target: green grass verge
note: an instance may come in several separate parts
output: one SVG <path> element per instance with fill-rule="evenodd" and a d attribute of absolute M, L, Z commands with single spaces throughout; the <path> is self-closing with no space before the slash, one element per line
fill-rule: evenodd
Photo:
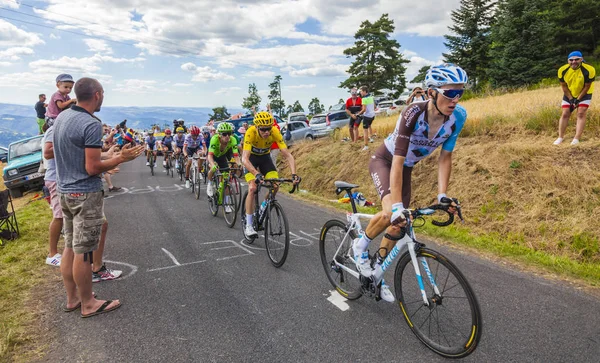
<path fill-rule="evenodd" d="M 567 257 L 553 255 L 526 247 L 515 242 L 520 237 L 514 235 L 515 243 L 496 234 L 478 235 L 470 231 L 467 224 L 462 226 L 457 222 L 451 226 L 440 228 L 427 222 L 424 226 L 416 229 L 416 233 L 440 239 L 448 243 L 472 248 L 478 251 L 487 253 L 521 264 L 561 276 L 578 279 L 594 287 L 600 286 L 600 264 L 596 263 L 575 261 Z M 309 192 L 298 193 L 297 197 L 345 211 L 351 211 L 350 204 L 332 202 Z M 379 211 L 381 207 L 365 207 L 359 208 L 359 212 L 373 214 Z"/>
<path fill-rule="evenodd" d="M 16 212 L 20 231 L 20 238 L 5 243 L 0 248 L 0 361 L 10 361 L 12 355 L 16 349 L 31 340 L 33 329 L 30 325 L 35 319 L 35 314 L 27 306 L 34 287 L 41 283 L 47 270 L 44 259 L 47 254 L 48 238 L 48 228 L 52 215 L 46 200 L 41 200 L 25 206 Z"/>

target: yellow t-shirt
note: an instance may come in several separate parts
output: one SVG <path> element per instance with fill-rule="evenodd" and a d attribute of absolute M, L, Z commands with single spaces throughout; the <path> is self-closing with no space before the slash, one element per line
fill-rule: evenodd
<path fill-rule="evenodd" d="M 586 83 L 592 83 L 587 93 L 591 95 L 593 93 L 594 87 L 593 81 L 594 81 L 596 74 L 594 67 L 583 62 L 578 69 L 574 70 L 567 64 L 558 69 L 558 77 L 560 81 L 566 83 L 573 97 L 578 97 Z"/>
<path fill-rule="evenodd" d="M 275 141 L 280 149 L 288 149 L 284 141 L 280 130 L 273 126 L 271 133 L 268 138 L 262 138 L 259 134 L 258 129 L 253 124 L 246 132 L 244 136 L 244 141 L 243 150 L 247 150 L 256 155 L 263 155 L 270 154 L 271 146 Z"/>

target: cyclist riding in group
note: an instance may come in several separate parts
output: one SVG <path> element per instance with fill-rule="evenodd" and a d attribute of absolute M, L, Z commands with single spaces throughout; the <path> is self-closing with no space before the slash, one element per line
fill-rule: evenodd
<path fill-rule="evenodd" d="M 145 139 L 146 149 L 146 153 L 147 159 L 146 166 L 150 166 L 150 153 L 154 153 L 154 163 L 153 167 L 156 167 L 157 145 L 157 141 L 155 137 L 154 136 L 154 130 L 150 130 L 149 132 L 148 130 L 148 135 Z"/>
<path fill-rule="evenodd" d="M 210 143 L 208 149 L 208 154 L 207 158 L 209 167 L 208 180 L 212 180 L 215 171 L 219 168 L 229 168 L 229 161 L 234 157 L 236 165 L 241 165 L 237 145 L 237 141 L 233 135 L 233 125 L 223 121 L 217 128 L 217 133 L 210 139 Z M 208 183 L 207 188 L 207 195 L 211 197 L 214 195 L 214 191 L 212 183 Z M 225 212 L 229 213 L 232 211 L 227 211 Z"/>
<path fill-rule="evenodd" d="M 163 167 L 165 167 L 165 172 L 167 171 L 166 169 L 168 154 L 168 152 L 173 152 L 173 142 L 174 138 L 173 138 L 171 130 L 167 128 L 164 132 L 165 134 L 161 142 L 163 153 L 164 158 L 163 161 Z"/>
<path fill-rule="evenodd" d="M 438 201 L 447 200 L 446 193 L 450 177 L 452 164 L 452 154 L 457 138 L 465 123 L 467 114 L 464 108 L 457 104 L 468 81 L 467 73 L 459 67 L 452 64 L 443 64 L 429 68 L 425 80 L 429 100 L 412 104 L 403 110 L 392 133 L 386 138 L 384 144 L 378 148 L 369 163 L 369 170 L 382 202 L 382 210 L 371 219 L 364 233 L 353 241 L 353 250 L 357 268 L 362 276 L 371 277 L 375 266 L 371 266 L 367 250 L 369 242 L 385 230 L 386 232 L 378 252 L 381 258 L 385 258 L 396 242 L 403 237 L 405 231 L 402 227 L 406 224 L 404 210 L 409 207 L 411 196 L 411 175 L 414 165 L 430 154 L 441 145 L 442 149 L 439 157 L 438 176 Z M 382 280 L 381 291 L 381 298 L 392 303 L 395 299 L 387 285 Z M 453 213 L 457 210 L 451 207 L 449 211 Z"/>
<path fill-rule="evenodd" d="M 204 140 L 204 138 L 200 136 L 200 129 L 196 126 L 190 126 L 190 133 L 185 137 L 185 141 L 183 146 L 183 150 L 184 154 L 188 159 L 186 165 L 186 188 L 190 188 L 190 182 L 191 182 L 189 178 L 191 165 L 192 165 L 192 156 L 198 152 L 205 153 L 206 146 Z"/>
<path fill-rule="evenodd" d="M 185 133 L 189 132 L 188 131 L 188 129 L 184 124 L 185 121 L 184 120 L 180 118 L 181 119 L 174 120 L 173 123 L 173 127 L 175 130 L 179 127 L 181 127 L 183 128 Z"/>
<path fill-rule="evenodd" d="M 254 117 L 254 125 L 247 130 L 244 139 L 242 159 L 242 163 L 249 172 L 244 176 L 248 184 L 248 196 L 245 207 L 246 213 L 246 227 L 243 233 L 248 237 L 253 237 L 257 236 L 257 232 L 253 229 L 253 213 L 255 206 L 255 198 L 253 197 L 257 190 L 256 182 L 260 183 L 266 178 L 278 178 L 279 176 L 276 168 L 270 156 L 271 145 L 275 142 L 279 146 L 281 153 L 287 160 L 290 167 L 294 184 L 296 184 L 300 181 L 300 177 L 296 173 L 296 169 L 294 157 L 289 151 L 279 130 L 274 127 L 274 120 L 272 115 L 267 112 L 258 112 Z"/>

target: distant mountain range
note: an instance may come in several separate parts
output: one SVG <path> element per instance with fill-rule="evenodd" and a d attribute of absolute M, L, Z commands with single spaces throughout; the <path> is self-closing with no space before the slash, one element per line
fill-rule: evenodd
<path fill-rule="evenodd" d="M 181 118 L 184 119 L 186 125 L 204 125 L 209 119 L 208 115 L 212 112 L 212 108 L 174 107 L 102 107 L 102 110 L 96 114 L 103 122 L 113 126 L 127 119 L 127 126 L 136 129 L 149 129 L 153 124 L 157 124 L 163 127 L 167 124 L 172 127 L 172 120 Z M 0 146 L 6 146 L 11 142 L 30 136 L 36 135 L 38 131 L 38 127 L 36 121 L 36 114 L 32 104 L 31 106 L 0 103 Z M 233 114 L 243 111 L 239 109 L 233 109 L 228 112 Z"/>

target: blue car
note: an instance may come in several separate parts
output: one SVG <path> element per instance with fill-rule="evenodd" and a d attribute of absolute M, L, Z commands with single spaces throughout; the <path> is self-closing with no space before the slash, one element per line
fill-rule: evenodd
<path fill-rule="evenodd" d="M 24 191 L 40 188 L 44 185 L 44 173 L 39 172 L 40 164 L 42 161 L 42 141 L 43 135 L 39 135 L 11 143 L 8 148 L 8 155 L 7 164 L 3 170 L 4 185 L 10 190 L 12 197 L 21 197 Z"/>

